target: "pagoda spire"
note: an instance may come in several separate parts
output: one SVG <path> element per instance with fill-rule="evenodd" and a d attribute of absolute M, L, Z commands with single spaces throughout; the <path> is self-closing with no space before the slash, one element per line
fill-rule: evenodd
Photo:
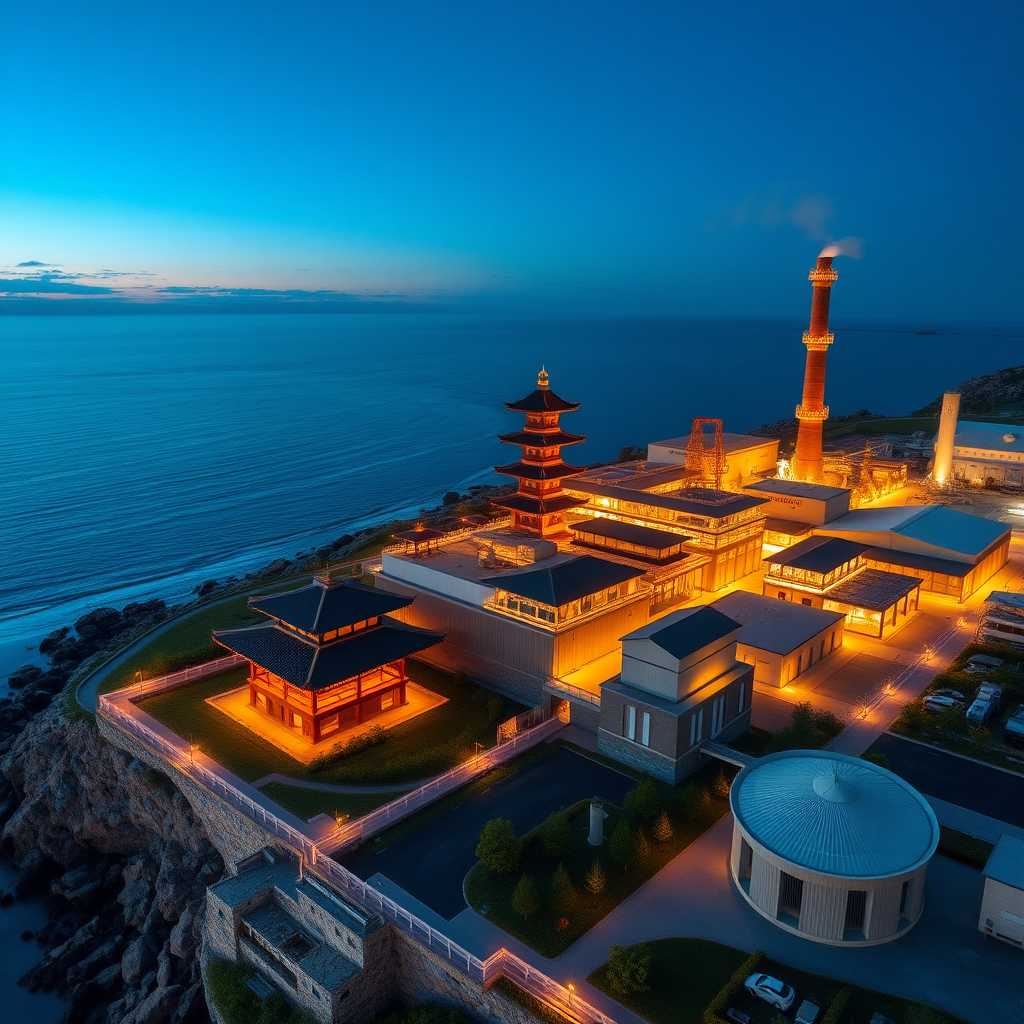
<path fill-rule="evenodd" d="M 505 403 L 508 409 L 526 413 L 525 428 L 515 433 L 499 435 L 500 441 L 521 446 L 523 452 L 520 461 L 511 465 L 494 467 L 498 473 L 517 478 L 519 486 L 515 494 L 492 499 L 493 504 L 509 509 L 513 515 L 513 527 L 544 537 L 564 532 L 564 511 L 586 503 L 565 495 L 561 485 L 562 480 L 580 473 L 582 469 L 567 464 L 562 460 L 561 448 L 566 445 L 579 443 L 585 440 L 585 436 L 566 433 L 558 424 L 561 413 L 576 410 L 580 404 L 564 401 L 550 389 L 548 373 L 543 366 L 537 377 L 537 389 L 519 402 Z"/>

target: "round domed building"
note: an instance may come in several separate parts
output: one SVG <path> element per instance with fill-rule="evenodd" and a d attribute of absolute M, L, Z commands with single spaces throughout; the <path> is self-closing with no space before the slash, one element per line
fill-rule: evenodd
<path fill-rule="evenodd" d="M 871 945 L 895 939 L 914 926 L 923 909 L 925 872 L 939 841 L 939 827 L 934 812 L 921 795 L 893 773 L 864 760 L 826 751 L 800 750 L 767 755 L 742 768 L 729 793 L 734 825 L 730 872 L 742 895 L 756 910 L 782 928 L 811 940 L 837 945 Z"/>

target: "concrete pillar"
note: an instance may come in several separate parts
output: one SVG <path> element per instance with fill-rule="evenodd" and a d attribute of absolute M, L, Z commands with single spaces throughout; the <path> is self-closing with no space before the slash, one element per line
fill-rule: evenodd
<path fill-rule="evenodd" d="M 596 797 L 591 801 L 590 808 L 590 828 L 588 841 L 591 846 L 598 847 L 602 845 L 603 841 L 603 828 L 604 818 L 603 801 Z"/>
<path fill-rule="evenodd" d="M 935 454 L 932 477 L 939 486 L 947 486 L 952 475 L 952 463 L 954 443 L 957 426 L 960 398 L 959 393 L 946 393 L 943 397 L 941 414 L 938 433 L 935 443 Z"/>

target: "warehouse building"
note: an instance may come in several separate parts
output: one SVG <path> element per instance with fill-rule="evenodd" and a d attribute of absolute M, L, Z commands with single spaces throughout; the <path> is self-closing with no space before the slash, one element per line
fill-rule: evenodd
<path fill-rule="evenodd" d="M 722 486 L 727 489 L 738 490 L 749 482 L 775 473 L 778 457 L 779 439 L 724 432 L 721 434 L 723 451 L 728 467 L 722 481 Z M 648 462 L 685 465 L 691 436 L 680 437 L 648 443 Z"/>
<path fill-rule="evenodd" d="M 841 612 L 825 610 L 740 591 L 735 591 L 714 602 L 711 606 L 742 625 L 737 640 L 737 660 L 754 666 L 754 682 L 781 688 L 841 647 L 846 616 Z"/>
<path fill-rule="evenodd" d="M 787 931 L 813 941 L 840 946 L 865 946 L 890 941 L 906 933 L 919 919 L 923 909 L 926 869 L 939 841 L 939 827 L 934 812 L 922 796 L 895 774 L 861 759 L 824 751 L 800 750 L 768 755 L 743 768 L 729 791 L 734 823 L 730 868 L 732 878 L 746 901 L 761 915 Z"/>
<path fill-rule="evenodd" d="M 951 476 L 954 481 L 971 486 L 1000 486 L 1024 488 L 1024 427 L 1004 424 L 962 421 L 957 423 L 952 449 Z"/>
<path fill-rule="evenodd" d="M 1012 528 L 999 522 L 961 512 L 943 506 L 903 507 L 859 509 L 814 529 L 815 534 L 841 538 L 865 545 L 864 559 L 868 567 L 890 573 L 919 577 L 923 591 L 952 596 L 958 602 L 965 601 L 1008 561 Z"/>

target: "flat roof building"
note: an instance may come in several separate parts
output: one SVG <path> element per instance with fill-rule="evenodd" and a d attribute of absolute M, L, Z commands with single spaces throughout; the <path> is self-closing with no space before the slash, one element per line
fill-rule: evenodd
<path fill-rule="evenodd" d="M 816 534 L 847 539 L 864 545 L 867 566 L 887 572 L 919 577 L 925 591 L 953 596 L 959 602 L 964 601 L 1008 561 L 1012 528 L 999 522 L 936 505 L 859 509 L 814 529 Z"/>
<path fill-rule="evenodd" d="M 735 591 L 715 601 L 711 606 L 742 625 L 737 637 L 737 660 L 754 666 L 754 682 L 781 688 L 842 646 L 846 614 L 740 591 Z"/>
<path fill-rule="evenodd" d="M 996 843 L 984 867 L 985 885 L 978 927 L 987 935 L 1020 948 L 1024 945 L 1024 841 L 1004 833 Z"/>
<path fill-rule="evenodd" d="M 778 457 L 779 439 L 723 432 L 722 439 L 727 468 L 721 485 L 728 489 L 738 489 L 751 481 L 775 472 Z M 684 465 L 690 435 L 648 443 L 648 460 L 653 463 L 668 463 Z"/>
<path fill-rule="evenodd" d="M 729 791 L 734 824 L 730 871 L 740 893 L 757 912 L 781 928 L 810 940 L 835 945 L 875 945 L 902 936 L 917 922 L 923 910 L 926 869 L 939 841 L 939 826 L 931 806 L 910 785 L 891 772 L 859 758 L 818 750 L 797 750 L 768 755 L 742 769 Z"/>
<path fill-rule="evenodd" d="M 816 525 L 821 525 L 845 515 L 850 509 L 851 490 L 847 489 L 805 482 L 772 478 L 745 485 L 742 491 L 769 500 L 766 511 L 769 517 Z"/>
<path fill-rule="evenodd" d="M 952 455 L 952 479 L 975 487 L 997 485 L 1024 488 L 1024 426 L 1007 424 L 960 421 L 956 427 Z"/>

